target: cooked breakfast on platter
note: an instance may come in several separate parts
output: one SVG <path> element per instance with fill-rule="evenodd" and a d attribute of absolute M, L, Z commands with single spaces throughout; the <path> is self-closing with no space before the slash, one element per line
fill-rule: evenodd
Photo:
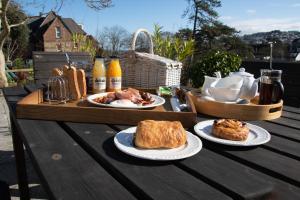
<path fill-rule="evenodd" d="M 96 98 L 93 100 L 98 103 L 105 104 L 120 104 L 128 106 L 132 106 L 141 105 L 143 106 L 148 105 L 154 102 L 154 100 L 150 93 L 145 92 L 137 90 L 132 88 L 130 88 L 123 90 L 109 93 L 105 96 Z"/>
<path fill-rule="evenodd" d="M 247 139 L 249 132 L 249 128 L 248 128 L 246 123 L 235 119 L 220 119 L 214 121 L 212 131 L 213 135 L 219 138 L 230 140 L 239 141 L 244 141 Z"/>
<path fill-rule="evenodd" d="M 135 145 L 140 148 L 150 149 L 163 148 L 174 148 L 179 147 L 187 143 L 187 137 L 186 132 L 182 125 L 180 121 L 161 121 L 147 120 L 139 122 L 135 133 L 133 141 Z"/>

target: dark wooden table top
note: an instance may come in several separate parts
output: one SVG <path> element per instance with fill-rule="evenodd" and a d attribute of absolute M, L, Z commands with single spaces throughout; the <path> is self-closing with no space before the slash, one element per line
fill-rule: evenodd
<path fill-rule="evenodd" d="M 113 144 L 114 134 L 128 126 L 124 126 L 101 124 L 91 124 L 19 119 L 15 120 L 17 131 L 20 136 L 50 198 L 57 199 L 173 199 L 291 199 L 300 199 L 300 108 L 284 107 L 283 116 L 279 119 L 268 121 L 260 121 L 250 122 L 264 128 L 270 132 L 272 136 L 269 143 L 256 147 L 231 147 L 214 143 L 201 139 L 203 143 L 203 149 L 194 156 L 183 160 L 163 162 L 143 160 L 129 156 L 119 151 Z M 26 87 L 5 88 L 4 92 L 6 99 L 10 106 L 13 116 L 17 101 L 37 88 L 34 84 Z M 210 117 L 198 115 L 198 121 L 206 120 Z"/>

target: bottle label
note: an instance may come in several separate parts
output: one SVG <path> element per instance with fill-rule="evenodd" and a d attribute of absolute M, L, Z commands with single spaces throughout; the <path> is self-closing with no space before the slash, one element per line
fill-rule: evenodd
<path fill-rule="evenodd" d="M 109 84 L 109 88 L 112 89 L 121 89 L 121 84 L 122 80 L 121 77 L 111 77 L 109 81 L 110 81 Z"/>
<path fill-rule="evenodd" d="M 96 77 L 94 81 L 94 86 L 93 88 L 97 90 L 105 90 L 106 88 L 106 77 Z"/>

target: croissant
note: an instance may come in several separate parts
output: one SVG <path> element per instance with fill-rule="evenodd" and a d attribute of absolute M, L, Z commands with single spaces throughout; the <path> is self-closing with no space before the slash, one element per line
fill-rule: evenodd
<path fill-rule="evenodd" d="M 172 121 L 162 121 L 147 120 L 139 122 L 137 127 L 136 132 L 134 135 L 134 143 L 137 147 L 150 149 L 151 148 L 175 148 L 181 146 L 185 144 L 187 140 L 186 132 L 183 127 L 181 123 L 178 121 L 170 122 Z"/>

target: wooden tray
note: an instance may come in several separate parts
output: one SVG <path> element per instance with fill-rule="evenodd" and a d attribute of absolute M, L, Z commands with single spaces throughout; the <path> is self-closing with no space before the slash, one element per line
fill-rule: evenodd
<path fill-rule="evenodd" d="M 96 107 L 87 102 L 85 99 L 64 104 L 51 104 L 47 102 L 43 102 L 43 95 L 42 90 L 36 90 L 18 102 L 16 110 L 17 118 L 30 119 L 36 119 L 60 121 L 77 122 L 98 123 L 136 125 L 139 121 L 149 119 L 158 120 L 181 121 L 184 127 L 189 128 L 193 127 L 196 124 L 197 112 L 193 103 L 190 91 L 186 94 L 189 112 L 174 112 L 172 111 L 169 99 L 166 99 L 166 103 L 164 105 L 149 109 L 124 109 L 112 108 Z"/>
<path fill-rule="evenodd" d="M 239 104 L 228 104 L 220 102 L 211 101 L 203 99 L 200 95 L 195 92 L 192 92 L 192 99 L 196 108 L 197 112 L 217 117 L 224 118 L 231 118 L 243 120 L 268 120 L 275 119 L 280 117 L 282 113 L 283 101 L 276 104 L 266 105 L 258 105 L 258 101 L 259 97 L 257 97 L 251 100 L 250 104 L 245 105 Z"/>

